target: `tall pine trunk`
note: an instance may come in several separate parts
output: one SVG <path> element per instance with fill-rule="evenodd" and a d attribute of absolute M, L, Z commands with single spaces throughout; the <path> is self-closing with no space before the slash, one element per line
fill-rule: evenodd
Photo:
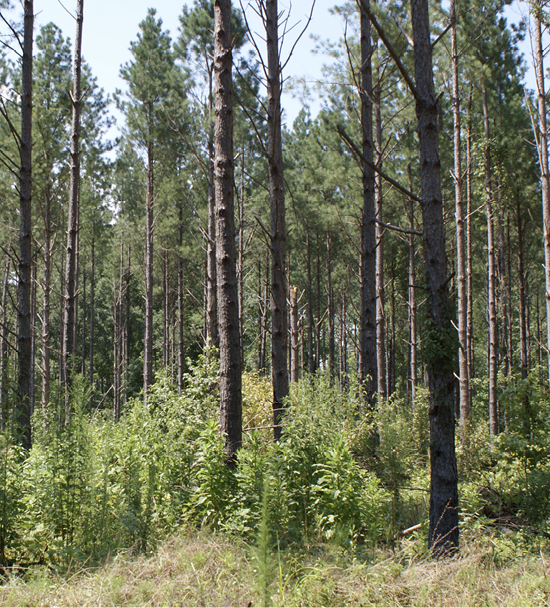
<path fill-rule="evenodd" d="M 428 4 L 428 0 L 411 0 L 411 11 L 414 45 L 415 75 L 417 95 L 416 102 L 420 156 L 424 252 L 429 293 L 429 330 L 431 344 L 424 349 L 429 387 L 430 456 L 431 477 L 428 544 L 435 555 L 445 554 L 458 546 L 458 483 L 454 429 L 454 378 L 453 374 L 455 354 L 452 338 L 453 332 L 448 296 L 448 287 L 437 123 L 438 109 L 434 88 Z"/>
<path fill-rule="evenodd" d="M 367 162 L 362 162 L 363 208 L 361 222 L 360 292 L 360 380 L 364 390 L 367 404 L 370 408 L 374 407 L 376 392 L 378 387 L 376 337 L 376 251 L 375 204 L 375 179 L 372 165 L 374 153 L 373 140 L 373 112 L 371 24 L 364 7 L 361 6 L 361 112 L 362 134 L 362 153 Z M 368 10 L 370 0 L 362 0 Z"/>
<path fill-rule="evenodd" d="M 496 276 L 497 270 L 496 266 L 493 211 L 493 195 L 491 167 L 489 119 L 488 115 L 487 94 L 484 87 L 482 94 L 483 115 L 485 138 L 485 179 L 486 199 L 487 233 L 488 279 L 487 301 L 488 305 L 488 368 L 489 386 L 489 432 L 494 435 L 498 433 L 497 406 L 498 343 L 498 334 L 496 300 Z"/>
<path fill-rule="evenodd" d="M 215 0 L 214 9 L 215 22 L 214 31 L 215 118 L 215 149 L 214 174 L 216 209 L 216 248 L 220 357 L 220 426 L 225 438 L 229 466 L 235 463 L 236 454 L 242 443 L 242 369 L 239 327 L 238 293 L 236 265 L 234 206 L 233 114 L 232 79 L 231 0 Z"/>
<path fill-rule="evenodd" d="M 150 134 L 147 153 L 147 183 L 146 206 L 146 228 L 145 275 L 145 321 L 144 344 L 144 357 L 143 388 L 146 401 L 149 387 L 153 382 L 153 226 L 154 188 L 154 168 L 153 145 Z"/>
<path fill-rule="evenodd" d="M 281 425 L 282 411 L 289 388 L 288 366 L 287 361 L 288 341 L 287 280 L 285 267 L 286 251 L 285 199 L 284 186 L 281 122 L 282 117 L 281 98 L 282 78 L 279 53 L 278 20 L 279 14 L 277 0 L 265 0 L 265 24 L 267 47 L 267 115 L 269 190 L 271 213 L 271 243 L 272 265 L 271 300 L 271 349 L 274 425 L 274 437 L 277 441 L 281 435 Z"/>
<path fill-rule="evenodd" d="M 27 451 L 31 448 L 31 413 L 30 408 L 31 380 L 31 352 L 32 348 L 31 305 L 32 228 L 32 81 L 33 59 L 33 35 L 34 13 L 33 0 L 24 0 L 24 33 L 22 53 L 21 125 L 20 148 L 20 220 L 19 243 L 19 276 L 17 306 L 18 326 L 17 344 L 18 356 L 18 396 L 15 419 L 17 427 L 15 430 L 16 438 Z"/>
<path fill-rule="evenodd" d="M 8 392 L 7 388 L 8 380 L 8 342 L 7 311 L 8 287 L 10 268 L 10 261 L 8 260 L 5 267 L 2 291 L 1 308 L 0 346 L 0 430 L 5 431 L 8 424 Z"/>
<path fill-rule="evenodd" d="M 63 332 L 61 380 L 67 388 L 70 384 L 74 363 L 73 359 L 75 354 L 74 343 L 75 339 L 76 295 L 77 263 L 78 214 L 80 186 L 80 127 L 81 105 L 81 62 L 83 11 L 84 0 L 78 0 L 77 4 L 73 80 L 73 88 L 71 97 L 72 105 L 72 115 L 70 157 L 70 177 L 66 253 L 64 287 L 65 295 L 63 317 Z M 66 419 L 69 414 L 70 404 L 66 400 Z"/>
<path fill-rule="evenodd" d="M 380 223 L 376 223 L 376 341 L 377 363 L 377 391 L 380 399 L 386 399 L 386 365 L 385 340 L 384 277 L 384 257 L 383 228 Z M 381 103 L 381 84 L 379 79 L 374 91 L 374 95 L 376 154 L 376 164 L 380 170 L 382 167 L 382 130 Z M 377 172 L 375 179 L 376 218 L 379 222 L 383 222 L 383 187 L 381 175 Z"/>
<path fill-rule="evenodd" d="M 470 400 L 468 366 L 467 325 L 467 303 L 466 260 L 464 224 L 463 186 L 462 167 L 461 132 L 460 107 L 459 75 L 457 37 L 457 31 L 456 0 L 452 0 L 450 17 L 452 25 L 451 29 L 453 108 L 453 141 L 454 163 L 455 207 L 457 253 L 457 277 L 459 360 L 460 413 L 461 434 L 463 434 L 464 426 L 469 416 L 470 408 Z"/>
<path fill-rule="evenodd" d="M 548 380 L 550 384 L 550 183 L 548 153 L 547 116 L 544 75 L 544 53 L 542 43 L 542 24 L 541 26 L 543 4 L 542 0 L 535 0 L 532 4 L 532 12 L 534 20 L 534 58 L 537 86 L 539 129 L 539 162 L 541 173 L 542 208 L 543 214 L 543 233 L 545 264 L 545 291 L 547 326 L 547 348 Z"/>

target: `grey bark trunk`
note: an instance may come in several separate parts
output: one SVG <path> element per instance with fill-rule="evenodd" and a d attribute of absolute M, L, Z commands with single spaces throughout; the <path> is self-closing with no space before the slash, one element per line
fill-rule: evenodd
<path fill-rule="evenodd" d="M 281 123 L 282 114 L 281 101 L 282 78 L 279 54 L 278 19 L 278 0 L 265 0 L 265 25 L 267 45 L 267 111 L 269 192 L 271 212 L 271 243 L 272 265 L 271 302 L 271 355 L 273 392 L 274 436 L 276 441 L 280 438 L 282 430 L 281 423 L 284 400 L 288 394 L 289 386 L 287 357 L 288 325 L 287 298 L 287 280 L 285 267 L 286 249 L 285 201 L 283 167 Z"/>
<path fill-rule="evenodd" d="M 545 265 L 545 292 L 547 327 L 547 349 L 548 381 L 550 385 L 550 182 L 548 156 L 548 143 L 545 88 L 544 75 L 544 55 L 542 43 L 542 35 L 541 16 L 543 4 L 542 0 L 535 0 L 532 6 L 532 12 L 534 20 L 534 39 L 535 43 L 534 58 L 537 86 L 539 125 L 539 160 L 541 175 L 542 208 L 543 214 L 543 234 Z"/>
<path fill-rule="evenodd" d="M 454 349 L 449 343 L 453 334 L 448 298 L 445 240 L 441 186 L 437 120 L 438 111 L 434 88 L 428 4 L 428 0 L 411 0 L 411 12 L 414 44 L 415 76 L 417 93 L 416 108 L 420 153 L 423 227 L 423 238 L 427 279 L 429 287 L 429 319 L 433 353 L 425 347 L 429 392 L 430 445 L 430 460 L 431 472 L 428 544 L 435 556 L 453 551 L 458 545 L 458 480 L 455 450 L 454 383 L 453 373 L 455 353 Z"/>
<path fill-rule="evenodd" d="M 206 271 L 206 298 L 205 333 L 206 343 L 217 348 L 219 347 L 218 320 L 216 249 L 216 216 L 214 182 L 214 137 L 212 121 L 213 111 L 212 74 L 209 70 L 209 117 L 210 127 L 208 147 L 208 227 Z"/>
<path fill-rule="evenodd" d="M 183 371 L 184 367 L 183 338 L 183 259 L 182 255 L 183 235 L 183 207 L 180 203 L 179 210 L 178 245 L 178 353 L 177 357 L 178 361 L 178 373 L 177 378 L 178 394 L 181 394 L 183 387 Z"/>
<path fill-rule="evenodd" d="M 383 227 L 377 222 L 376 227 L 376 338 L 377 364 L 377 389 L 379 398 L 383 400 L 386 398 L 386 360 L 385 345 L 384 266 Z M 380 170 L 382 167 L 382 130 L 381 103 L 381 85 L 379 80 L 374 92 L 375 107 L 376 164 Z M 383 221 L 383 186 L 381 176 L 377 173 L 375 177 L 376 217 L 379 222 Z"/>
<path fill-rule="evenodd" d="M 220 356 L 220 421 L 221 431 L 225 435 L 229 466 L 234 466 L 237 452 L 242 442 L 242 369 L 239 326 L 238 291 L 237 282 L 235 240 L 234 201 L 233 119 L 232 77 L 231 0 L 215 0 L 214 9 L 215 20 L 214 35 L 215 115 L 215 149 L 214 174 L 216 209 L 216 247 Z"/>
<path fill-rule="evenodd" d="M 78 215 L 80 184 L 80 127 L 81 105 L 81 62 L 83 11 L 84 0 L 77 0 L 76 29 L 73 76 L 71 141 L 70 148 L 70 177 L 66 252 L 64 288 L 63 334 L 61 380 L 66 389 L 70 385 L 74 364 L 75 351 L 74 347 L 75 333 L 74 328 L 76 311 L 75 310 L 76 294 L 78 219 Z M 69 395 L 65 394 L 65 409 L 66 423 L 70 410 L 70 404 L 67 399 Z"/>
<path fill-rule="evenodd" d="M 16 438 L 25 450 L 31 450 L 31 414 L 30 410 L 32 329 L 31 324 L 31 275 L 32 253 L 32 87 L 33 51 L 33 27 L 34 19 L 33 0 L 24 0 L 24 30 L 22 62 L 21 125 L 20 158 L 21 162 L 20 175 L 20 213 L 18 287 L 17 312 L 18 318 L 18 334 L 17 338 L 18 356 L 18 399 L 15 416 L 16 427 L 15 432 Z"/>
<path fill-rule="evenodd" d="M 489 408 L 489 430 L 492 435 L 496 435 L 498 431 L 497 406 L 498 345 L 498 334 L 496 300 L 496 267 L 493 210 L 493 196 L 491 166 L 489 121 L 486 90 L 483 88 L 482 97 L 485 138 L 485 181 L 486 199 L 487 233 L 488 279 L 488 290 L 487 294 L 488 310 L 488 336 L 489 342 L 488 346 Z"/>
<path fill-rule="evenodd" d="M 460 416 L 461 436 L 463 436 L 464 426 L 469 417 L 470 409 L 470 399 L 468 365 L 467 322 L 467 293 L 464 218 L 462 166 L 461 133 L 460 102 L 456 14 L 456 0 L 452 0 L 450 17 L 452 25 L 451 33 L 453 107 L 453 141 L 454 163 L 455 205 L 457 255 L 457 277 L 459 360 Z"/>
<path fill-rule="evenodd" d="M 95 329 L 94 316 L 95 318 L 95 239 L 92 235 L 91 250 L 91 259 L 90 282 L 90 332 L 89 355 L 89 382 L 91 391 L 90 393 L 89 412 L 92 413 L 93 402 L 94 380 L 94 351 Z"/>
<path fill-rule="evenodd" d="M 290 321 L 291 325 L 290 329 L 291 341 L 291 367 L 290 382 L 297 382 L 299 378 L 299 361 L 298 338 L 298 312 L 297 289 L 295 286 L 290 286 Z"/>
<path fill-rule="evenodd" d="M 471 219 L 472 207 L 472 181 L 473 177 L 472 166 L 472 155 L 471 151 L 472 137 L 471 110 L 472 94 L 470 91 L 468 102 L 467 148 L 467 168 L 466 172 L 467 184 L 466 232 L 467 240 L 467 349 L 468 371 L 468 378 L 472 379 L 474 372 L 473 339 L 473 275 L 472 242 L 472 223 Z M 472 388 L 470 383 L 470 404 L 472 399 Z"/>
<path fill-rule="evenodd" d="M 523 225 L 519 199 L 518 197 L 516 210 L 517 216 L 518 252 L 518 274 L 519 318 L 520 350 L 520 360 L 521 376 L 524 381 L 528 377 L 528 359 L 527 338 L 526 315 L 525 271 L 524 262 Z"/>
<path fill-rule="evenodd" d="M 154 168 L 153 145 L 151 139 L 148 144 L 147 159 L 148 172 L 147 177 L 146 212 L 146 240 L 145 263 L 145 321 L 144 344 L 144 360 L 143 383 L 144 397 L 146 402 L 148 390 L 153 381 L 153 226 L 154 188 Z"/>
<path fill-rule="evenodd" d="M 364 390 L 367 406 L 372 409 L 375 405 L 378 382 L 377 372 L 376 325 L 376 263 L 375 178 L 372 164 L 374 154 L 373 137 L 372 43 L 371 38 L 371 24 L 362 4 L 361 7 L 361 112 L 362 134 L 362 156 L 371 163 L 362 162 L 363 207 L 361 225 L 360 290 L 360 380 Z M 371 0 L 363 0 L 368 10 Z"/>
<path fill-rule="evenodd" d="M 2 308 L 1 316 L 0 339 L 0 430 L 5 431 L 8 425 L 9 416 L 8 409 L 8 402 L 7 398 L 8 394 L 8 376 L 7 372 L 8 364 L 8 339 L 7 316 L 7 307 L 8 285 L 10 266 L 10 261 L 8 260 L 5 267 L 2 292 L 1 308 Z"/>
<path fill-rule="evenodd" d="M 329 368 L 330 380 L 332 383 L 335 373 L 335 346 L 334 315 L 334 308 L 332 282 L 331 253 L 331 238 L 327 229 L 326 239 L 327 259 L 327 314 L 329 349 Z"/>
<path fill-rule="evenodd" d="M 417 357 L 417 323 L 416 278 L 415 255 L 416 255 L 415 236 L 411 233 L 408 238 L 409 240 L 409 288 L 408 292 L 409 302 L 409 335 L 410 345 L 409 349 L 410 357 L 410 380 L 411 402 L 414 409 L 416 398 L 416 391 L 418 382 L 417 373 L 418 368 Z M 413 200 L 409 200 L 409 226 L 411 231 L 415 229 Z M 408 164 L 409 186 L 412 192 L 411 166 Z"/>
<path fill-rule="evenodd" d="M 41 405 L 44 415 L 50 399 L 51 364 L 50 361 L 50 324 L 51 290 L 51 256 L 52 252 L 51 237 L 51 197 L 49 185 L 48 185 L 45 193 L 44 216 L 45 225 L 44 230 L 44 263 L 43 280 L 42 321 L 42 337 L 41 335 L 42 349 L 41 355 L 42 361 L 42 378 Z"/>
<path fill-rule="evenodd" d="M 308 372 L 311 376 L 315 371 L 315 363 L 313 349 L 313 338 L 314 326 L 313 313 L 312 290 L 311 256 L 310 238 L 309 231 L 309 225 L 306 223 L 306 254 L 307 258 L 306 262 L 307 266 L 307 296 L 308 300 L 307 305 L 307 332 L 308 364 Z"/>

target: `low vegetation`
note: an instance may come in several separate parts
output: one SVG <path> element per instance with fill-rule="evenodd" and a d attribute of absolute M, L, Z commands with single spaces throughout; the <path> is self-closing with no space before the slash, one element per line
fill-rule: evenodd
<path fill-rule="evenodd" d="M 451 559 L 432 562 L 427 551 L 427 517 L 429 490 L 427 401 L 421 392 L 413 409 L 405 400 L 394 399 L 381 404 L 377 415 L 365 413 L 356 382 L 351 377 L 343 389 L 331 385 L 328 375 L 320 374 L 293 385 L 286 412 L 283 440 L 272 443 L 270 382 L 255 373 L 244 377 L 244 411 L 245 443 L 234 471 L 227 468 L 223 440 L 217 427 L 217 358 L 212 350 L 191 366 L 181 395 L 161 376 L 151 390 L 147 407 L 135 400 L 117 424 L 99 413 L 88 416 L 88 395 L 83 384 L 75 383 L 69 424 L 61 423 L 64 403 L 48 417 L 36 416 L 35 441 L 28 458 L 22 459 L 19 447 L 4 445 L 0 475 L 0 544 L 5 582 L 0 591 L 2 605 L 272 605 L 504 605 L 544 604 L 549 600 L 550 534 L 548 397 L 536 371 L 525 380 L 508 384 L 505 406 L 510 413 L 508 430 L 490 441 L 484 418 L 486 402 L 476 402 L 464 446 L 459 450 L 461 551 Z"/>

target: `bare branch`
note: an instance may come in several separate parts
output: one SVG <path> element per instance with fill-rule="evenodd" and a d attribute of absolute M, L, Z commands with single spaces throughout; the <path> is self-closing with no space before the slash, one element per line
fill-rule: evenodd
<path fill-rule="evenodd" d="M 397 182 L 397 181 L 390 177 L 373 163 L 366 159 L 346 133 L 342 126 L 338 124 L 337 130 L 340 136 L 355 154 L 366 164 L 387 181 L 394 186 L 404 194 L 413 200 L 422 204 L 422 200 Z"/>
<path fill-rule="evenodd" d="M 408 229 L 397 226 L 390 224 L 384 222 L 375 218 L 374 217 L 374 222 L 390 230 L 406 234 L 418 236 L 422 236 L 422 232 L 411 229 Z"/>

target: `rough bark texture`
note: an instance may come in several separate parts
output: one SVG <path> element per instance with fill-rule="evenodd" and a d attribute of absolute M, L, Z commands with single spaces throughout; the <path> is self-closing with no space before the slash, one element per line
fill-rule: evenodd
<path fill-rule="evenodd" d="M 20 172 L 20 221 L 19 244 L 19 276 L 17 306 L 18 324 L 17 346 L 18 350 L 18 397 L 15 416 L 16 427 L 15 432 L 16 438 L 26 450 L 31 449 L 31 414 L 30 410 L 32 341 L 31 312 L 32 222 L 31 216 L 32 184 L 32 80 L 33 58 L 33 27 L 34 19 L 33 0 L 24 0 L 24 31 L 22 65 L 21 113 Z"/>
<path fill-rule="evenodd" d="M 488 362 L 489 390 L 488 394 L 489 406 L 489 432 L 494 435 L 498 433 L 497 404 L 498 343 L 498 331 L 496 301 L 496 268 L 493 211 L 493 197 L 490 148 L 489 140 L 490 136 L 486 89 L 483 89 L 482 95 L 485 138 L 485 181 L 486 199 L 487 233 L 488 279 L 487 301 L 488 307 Z"/>
<path fill-rule="evenodd" d="M 474 368 L 473 345 L 473 288 L 472 229 L 471 215 L 472 211 L 472 158 L 471 149 L 472 137 L 471 108 L 472 94 L 470 90 L 468 102 L 467 148 L 466 152 L 467 156 L 467 167 L 466 171 L 467 185 L 467 201 L 466 214 L 467 218 L 466 222 L 467 250 L 467 349 L 468 371 L 468 378 L 472 377 Z M 470 384 L 470 404 L 472 397 L 472 388 Z"/>
<path fill-rule="evenodd" d="M 7 400 L 8 392 L 7 388 L 8 376 L 7 371 L 8 343 L 7 310 L 8 284 L 10 268 L 10 261 L 8 260 L 5 267 L 2 291 L 1 310 L 0 345 L 0 430 L 5 431 L 8 424 L 8 404 Z"/>
<path fill-rule="evenodd" d="M 281 97 L 282 79 L 279 52 L 278 23 L 278 0 L 265 0 L 265 25 L 267 45 L 267 111 L 269 190 L 271 213 L 271 242 L 272 264 L 271 301 L 271 349 L 274 425 L 274 437 L 277 441 L 281 435 L 281 413 L 289 388 L 288 366 L 287 361 L 288 343 L 287 280 L 285 266 L 286 244 L 285 203 L 281 127 Z"/>
<path fill-rule="evenodd" d="M 70 385 L 71 375 L 73 366 L 75 334 L 74 328 L 75 322 L 77 262 L 77 246 L 79 194 L 80 188 L 80 126 L 81 104 L 81 62 L 83 11 L 84 0 L 78 0 L 76 16 L 76 31 L 73 68 L 72 115 L 70 152 L 70 176 L 68 214 L 64 290 L 63 333 L 61 379 L 66 388 Z M 66 417 L 68 417 L 70 404 L 66 399 Z"/>
<path fill-rule="evenodd" d="M 177 378 L 178 394 L 181 394 L 183 387 L 184 359 L 183 344 L 183 262 L 182 252 L 183 238 L 183 207 L 180 203 L 179 208 L 178 246 L 178 292 L 177 296 L 178 318 L 178 348 L 177 355 L 178 369 Z"/>
<path fill-rule="evenodd" d="M 453 134 L 455 202 L 456 236 L 457 248 L 457 277 L 459 360 L 460 415 L 461 432 L 469 416 L 470 408 L 470 403 L 467 336 L 467 297 L 464 218 L 461 137 L 458 57 L 456 17 L 456 0 L 452 0 L 450 17 L 452 25 L 451 32 L 452 74 L 453 102 Z"/>
<path fill-rule="evenodd" d="M 143 388 L 146 401 L 149 386 L 153 383 L 153 232 L 154 182 L 154 169 L 153 144 L 149 140 L 147 155 L 147 164 L 148 168 L 147 183 L 146 206 L 146 233 L 145 238 L 146 242 L 145 261 L 145 320 L 144 343 L 144 357 Z"/>
<path fill-rule="evenodd" d="M 414 48 L 416 91 L 417 89 L 416 108 L 420 154 L 424 252 L 429 293 L 429 327 L 423 340 L 429 390 L 430 448 L 431 483 L 428 544 L 435 555 L 448 553 L 458 546 L 458 482 L 455 449 L 454 384 L 453 374 L 455 349 L 448 299 L 445 242 L 438 142 L 437 115 L 437 103 L 434 91 L 428 5 L 428 0 L 411 0 L 411 8 Z"/>
<path fill-rule="evenodd" d="M 417 359 L 417 329 L 416 272 L 415 259 L 416 255 L 415 236 L 411 233 L 408 237 L 409 243 L 409 324 L 410 381 L 411 401 L 414 407 L 416 399 L 416 390 L 418 382 L 417 375 L 418 366 Z M 415 229 L 413 200 L 409 200 L 409 226 L 411 231 Z M 410 186 L 412 185 L 411 172 L 411 167 L 409 163 L 408 169 Z"/>
<path fill-rule="evenodd" d="M 523 224 L 519 199 L 516 206 L 517 222 L 518 247 L 517 251 L 518 255 L 518 279 L 519 319 L 520 355 L 521 378 L 525 380 L 528 374 L 527 330 L 526 323 L 526 300 L 525 277 L 524 251 L 523 232 Z"/>
<path fill-rule="evenodd" d="M 544 68 L 544 55 L 542 43 L 542 28 L 541 24 L 542 0 L 535 0 L 532 5 L 532 12 L 534 20 L 534 43 L 535 67 L 537 86 L 539 125 L 539 162 L 541 173 L 542 208 L 543 214 L 543 233 L 545 264 L 545 293 L 547 324 L 547 347 L 548 381 L 550 385 L 550 184 L 548 154 L 548 144 Z"/>
<path fill-rule="evenodd" d="M 43 256 L 44 260 L 43 281 L 42 320 L 42 334 L 41 338 L 42 348 L 41 354 L 42 362 L 42 378 L 41 405 L 44 414 L 50 399 L 50 382 L 51 376 L 50 353 L 50 311 L 51 289 L 51 255 L 52 251 L 51 238 L 51 197 L 49 184 L 46 189 L 44 208 L 44 243 Z"/>
<path fill-rule="evenodd" d="M 370 0 L 365 0 L 361 6 L 361 102 L 362 144 L 362 155 L 370 164 L 362 162 L 363 207 L 361 223 L 360 288 L 360 380 L 364 390 L 367 405 L 371 408 L 375 405 L 378 380 L 377 376 L 376 323 L 376 238 L 375 209 L 375 178 L 372 166 L 374 153 L 373 140 L 373 125 L 372 56 L 371 25 L 363 4 L 368 8 Z"/>
<path fill-rule="evenodd" d="M 299 361 L 298 354 L 299 356 L 298 341 L 298 312 L 297 289 L 295 286 L 290 286 L 290 319 L 291 325 L 290 329 L 291 337 L 291 374 L 290 378 L 291 382 L 297 382 L 299 378 Z"/>
<path fill-rule="evenodd" d="M 376 338 L 377 364 L 377 391 L 380 399 L 386 399 L 386 364 L 385 341 L 384 280 L 384 258 L 383 227 L 377 222 L 376 227 Z M 382 169 L 382 137 L 381 96 L 380 80 L 374 90 L 375 106 L 375 128 L 376 150 L 376 163 L 378 168 Z M 379 222 L 383 222 L 383 187 L 381 175 L 376 172 L 375 179 L 376 217 Z"/>
<path fill-rule="evenodd" d="M 214 9 L 215 20 L 214 37 L 215 113 L 215 149 L 214 174 L 216 209 L 216 247 L 220 356 L 220 426 L 225 438 L 229 464 L 235 463 L 236 453 L 242 442 L 242 392 L 241 377 L 242 369 L 239 327 L 238 292 L 236 266 L 233 180 L 234 176 L 233 141 L 231 0 L 215 0 Z"/>
<path fill-rule="evenodd" d="M 92 235 L 91 250 L 91 259 L 90 282 L 90 331 L 89 354 L 89 381 L 91 389 L 90 395 L 89 410 L 91 414 L 93 403 L 94 373 L 94 351 L 95 329 L 94 316 L 95 318 L 95 239 Z"/>
<path fill-rule="evenodd" d="M 326 239 L 327 261 L 327 315 L 329 350 L 329 365 L 330 383 L 333 379 L 335 374 L 335 339 L 334 316 L 333 287 L 332 289 L 331 242 L 330 234 L 327 229 Z"/>
<path fill-rule="evenodd" d="M 309 225 L 306 223 L 306 231 L 307 281 L 307 337 L 308 359 L 308 370 L 309 374 L 313 374 L 315 371 L 315 363 L 313 351 L 313 336 L 314 328 L 313 313 L 312 290 L 311 256 Z"/>
<path fill-rule="evenodd" d="M 208 145 L 208 226 L 206 272 L 206 296 L 205 335 L 206 343 L 219 348 L 218 321 L 217 284 L 216 255 L 216 215 L 214 185 L 214 135 L 211 126 Z M 212 117 L 213 109 L 212 80 L 211 73 L 209 76 L 209 113 Z"/>

